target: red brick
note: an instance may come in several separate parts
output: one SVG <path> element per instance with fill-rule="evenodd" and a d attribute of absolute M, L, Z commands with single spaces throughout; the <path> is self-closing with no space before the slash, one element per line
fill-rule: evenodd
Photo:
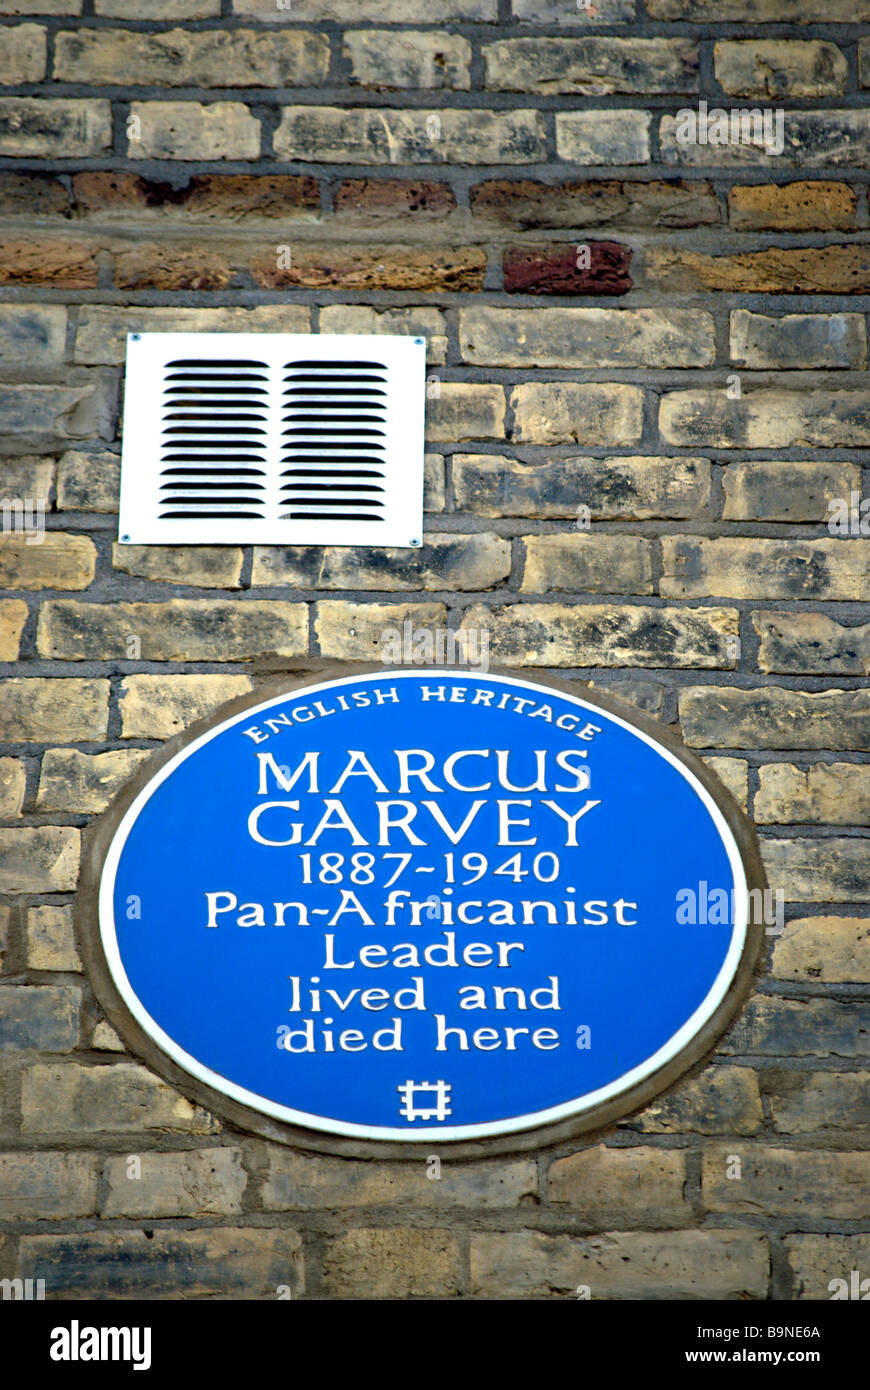
<path fill-rule="evenodd" d="M 616 242 L 600 241 L 579 244 L 589 246 L 589 268 L 578 268 L 578 244 L 543 247 L 508 247 L 504 254 L 504 287 L 507 292 L 546 295 L 620 295 L 631 289 L 632 282 L 628 272 L 631 256 L 631 249 Z"/>

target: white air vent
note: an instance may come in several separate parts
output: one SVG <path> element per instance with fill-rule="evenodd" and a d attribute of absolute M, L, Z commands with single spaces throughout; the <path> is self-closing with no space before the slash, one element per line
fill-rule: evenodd
<path fill-rule="evenodd" d="M 421 544 L 422 518 L 425 342 L 419 338 L 374 335 L 146 334 L 128 336 L 119 534 L 122 542 L 138 544 L 326 544 L 403 547 Z"/>

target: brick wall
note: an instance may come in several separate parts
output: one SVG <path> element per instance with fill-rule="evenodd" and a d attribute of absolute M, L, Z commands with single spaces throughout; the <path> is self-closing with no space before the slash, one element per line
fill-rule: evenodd
<path fill-rule="evenodd" d="M 870 747 L 868 537 L 828 528 L 832 499 L 860 502 L 870 400 L 865 380 L 870 56 L 866 0 L 594 0 L 594 13 L 568 1 L 480 0 L 161 0 L 0 0 L 0 402 L 4 496 L 48 501 L 47 536 L 38 546 L 13 529 L 1 534 L 0 839 L 0 1044 L 0 1276 L 45 1277 L 48 1296 L 185 1296 L 430 1297 L 569 1296 L 582 1283 L 597 1297 L 827 1298 L 830 1279 L 870 1273 L 868 751 Z M 648 1110 L 588 1140 L 517 1158 L 427 1166 L 317 1157 L 246 1136 L 200 1110 L 128 1055 L 96 1006 L 71 930 L 80 831 L 154 746 L 254 682 L 260 657 L 372 659 L 384 625 L 405 619 L 488 628 L 492 660 L 604 685 L 682 732 L 756 819 L 772 886 L 785 891 L 787 921 L 760 987 L 712 1060 Z M 358 550 L 116 547 L 120 395 L 127 330 L 400 331 L 429 339 L 426 544 L 382 563 Z M 683 142 L 680 113 L 700 104 L 782 112 L 782 149 Z"/>

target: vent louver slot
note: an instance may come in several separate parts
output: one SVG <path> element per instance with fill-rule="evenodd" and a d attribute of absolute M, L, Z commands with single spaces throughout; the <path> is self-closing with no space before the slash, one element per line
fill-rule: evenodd
<path fill-rule="evenodd" d="M 191 358 L 168 361 L 164 377 L 159 517 L 163 519 L 264 518 L 265 509 L 269 395 L 268 367 L 265 362 L 247 359 L 208 360 Z"/>
<path fill-rule="evenodd" d="M 119 539 L 130 544 L 246 544 L 416 546 L 422 542 L 423 410 L 425 395 L 425 341 L 390 335 L 207 334 L 143 333 L 128 337 Z"/>
<path fill-rule="evenodd" d="M 385 464 L 388 398 L 386 365 L 382 362 L 347 360 L 323 361 L 303 360 L 286 364 L 283 378 L 282 441 L 282 487 L 283 517 L 289 520 L 330 519 L 383 521 L 385 513 Z"/>

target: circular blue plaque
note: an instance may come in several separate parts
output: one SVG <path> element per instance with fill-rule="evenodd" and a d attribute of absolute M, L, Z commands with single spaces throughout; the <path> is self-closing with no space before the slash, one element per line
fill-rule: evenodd
<path fill-rule="evenodd" d="M 749 876 L 734 830 L 741 817 L 698 762 L 654 736 L 652 724 L 561 687 L 480 671 L 403 669 L 318 680 L 218 716 L 138 781 L 114 820 L 98 879 L 98 934 L 116 1005 L 167 1058 L 215 1095 L 286 1125 L 355 1139 L 418 1142 L 477 1140 L 595 1116 L 638 1097 L 654 1077 L 668 1085 L 722 1026 L 749 940 Z"/>

